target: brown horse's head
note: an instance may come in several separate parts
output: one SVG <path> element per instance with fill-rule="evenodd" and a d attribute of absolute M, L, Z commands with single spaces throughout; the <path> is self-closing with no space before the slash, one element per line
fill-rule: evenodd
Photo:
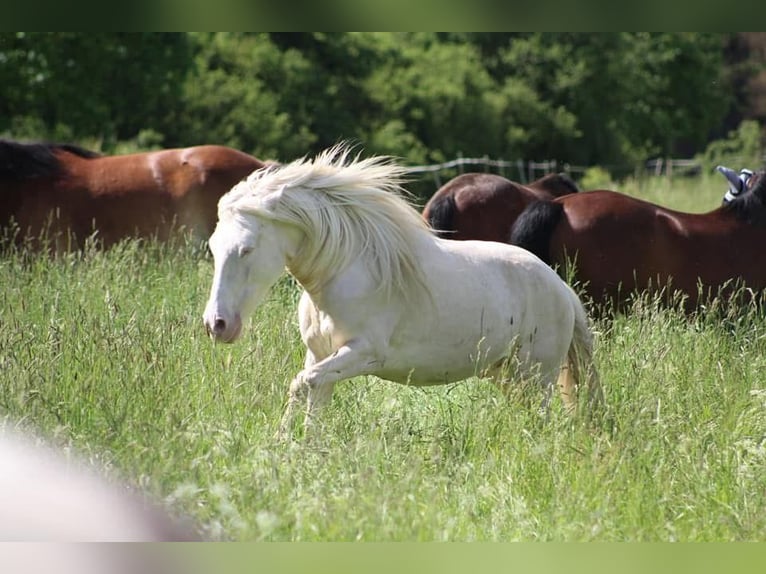
<path fill-rule="evenodd" d="M 732 169 L 725 166 L 719 165 L 715 169 L 724 176 L 728 184 L 728 188 L 722 202 L 724 206 L 729 203 L 745 192 L 753 188 L 761 177 L 762 172 L 755 173 L 749 169 L 745 168 L 741 169 L 739 173 Z"/>
<path fill-rule="evenodd" d="M 737 218 L 748 223 L 762 227 L 766 227 L 766 177 L 764 177 L 766 171 L 761 170 L 754 173 L 748 174 L 742 180 L 742 190 L 736 194 L 732 194 L 732 198 L 727 200 L 725 197 L 723 208 L 728 211 L 732 212 Z"/>

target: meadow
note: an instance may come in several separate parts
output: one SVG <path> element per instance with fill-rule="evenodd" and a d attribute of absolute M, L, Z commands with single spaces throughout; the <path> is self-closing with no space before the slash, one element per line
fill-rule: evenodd
<path fill-rule="evenodd" d="M 364 376 L 338 385 L 318 434 L 309 440 L 280 441 L 274 438 L 290 379 L 302 367 L 303 355 L 295 317 L 299 290 L 288 276 L 281 280 L 234 345 L 213 345 L 200 321 L 212 275 L 212 259 L 200 248 L 131 241 L 104 252 L 94 249 L 52 258 L 21 252 L 4 253 L 0 259 L 0 413 L 5 425 L 35 429 L 59 445 L 74 448 L 99 470 L 151 494 L 173 513 L 191 517 L 206 540 L 291 541 L 763 541 L 766 530 L 766 316 L 756 305 L 740 308 L 719 300 L 691 318 L 644 297 L 624 316 L 596 321 L 596 362 L 604 385 L 607 413 L 592 423 L 566 415 L 558 398 L 547 422 L 520 401 L 505 399 L 494 386 L 477 379 L 443 387 L 411 388 Z M 618 189 L 679 209 L 701 212 L 716 208 L 726 188 L 721 177 L 630 182 Z"/>

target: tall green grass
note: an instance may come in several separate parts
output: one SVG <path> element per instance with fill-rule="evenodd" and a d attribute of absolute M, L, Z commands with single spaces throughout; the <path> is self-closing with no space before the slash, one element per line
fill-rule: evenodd
<path fill-rule="evenodd" d="M 10 424 L 38 429 L 58 444 L 75 446 L 97 468 L 157 497 L 173 512 L 190 515 L 208 539 L 303 541 L 558 540 L 762 540 L 766 534 L 766 321 L 758 307 L 733 308 L 724 304 L 691 317 L 640 298 L 630 312 L 611 321 L 597 321 L 596 361 L 604 384 L 607 411 L 602 420 L 590 424 L 569 418 L 557 399 L 548 422 L 518 402 L 506 400 L 491 384 L 474 379 L 455 385 L 418 389 L 363 376 L 338 385 L 333 402 L 322 415 L 321 431 L 312 440 L 278 441 L 274 438 L 290 378 L 302 367 L 303 353 L 296 322 L 298 290 L 290 279 L 281 280 L 235 346 L 215 345 L 205 335 L 201 320 L 212 273 L 212 261 L 194 249 L 172 249 L 154 243 L 128 242 L 104 253 L 96 250 L 53 258 L 11 252 L 0 258 L 0 411 Z"/>
<path fill-rule="evenodd" d="M 698 177 L 662 177 L 630 178 L 624 182 L 612 185 L 608 188 L 624 193 L 676 210 L 694 213 L 702 213 L 710 211 L 720 206 L 728 185 L 723 177 L 717 173 L 702 175 Z M 749 167 L 754 169 L 758 166 L 731 166 L 732 168 Z"/>

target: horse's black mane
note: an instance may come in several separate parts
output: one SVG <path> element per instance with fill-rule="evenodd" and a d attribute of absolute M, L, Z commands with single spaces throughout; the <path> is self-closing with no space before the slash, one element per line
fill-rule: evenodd
<path fill-rule="evenodd" d="M 72 144 L 59 144 L 46 142 L 24 143 L 0 139 L 0 180 L 17 180 L 56 175 L 60 170 L 60 164 L 55 152 L 63 150 L 83 158 L 89 158 L 100 157 L 100 154 Z"/>
<path fill-rule="evenodd" d="M 578 193 L 580 189 L 576 182 L 572 179 L 570 175 L 564 172 L 555 173 L 549 174 L 540 179 L 539 181 L 545 181 L 550 182 L 555 181 L 562 187 L 566 188 L 571 193 Z"/>
<path fill-rule="evenodd" d="M 753 188 L 748 192 L 742 194 L 721 208 L 725 211 L 733 213 L 738 220 L 760 227 L 766 227 L 766 170 L 760 170 L 752 176 L 758 178 Z"/>

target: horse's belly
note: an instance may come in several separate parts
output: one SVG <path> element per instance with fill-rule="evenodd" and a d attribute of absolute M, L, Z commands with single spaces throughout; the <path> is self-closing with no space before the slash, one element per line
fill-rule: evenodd
<path fill-rule="evenodd" d="M 475 376 L 482 376 L 486 370 L 504 359 L 512 352 L 511 336 L 500 341 L 489 342 L 485 339 L 469 337 L 459 345 L 431 340 L 434 344 L 408 346 L 406 350 L 400 350 L 389 353 L 389 357 L 374 374 L 379 377 L 393 382 L 421 386 L 444 384 L 458 381 Z"/>
<path fill-rule="evenodd" d="M 374 374 L 382 379 L 397 383 L 418 386 L 425 386 L 440 385 L 460 381 L 469 378 L 475 374 L 474 369 L 441 369 L 443 370 L 409 368 L 411 369 L 383 369 Z"/>

